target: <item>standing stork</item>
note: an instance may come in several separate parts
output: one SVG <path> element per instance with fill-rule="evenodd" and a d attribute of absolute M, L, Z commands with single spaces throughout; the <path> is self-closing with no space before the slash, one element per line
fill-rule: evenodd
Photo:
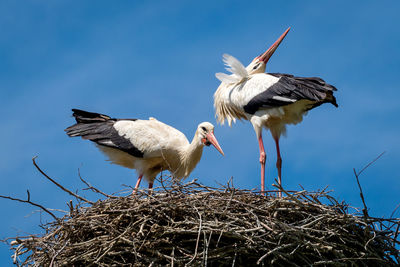
<path fill-rule="evenodd" d="M 72 109 L 75 118 L 77 123 L 65 129 L 68 136 L 73 137 L 80 136 L 85 139 L 95 142 L 97 146 L 109 159 L 113 163 L 132 169 L 136 169 L 139 175 L 135 188 L 133 192 L 137 191 L 143 176 L 149 181 L 149 189 L 152 188 L 156 175 L 163 170 L 169 170 L 174 178 L 185 178 L 189 176 L 200 160 L 202 155 L 203 147 L 213 145 L 223 156 L 224 154 L 214 135 L 214 126 L 208 122 L 202 122 L 198 126 L 191 144 L 183 133 L 176 129 L 153 118 L 148 120 L 130 119 L 115 119 L 103 114 L 89 112 L 76 109 Z"/>
<path fill-rule="evenodd" d="M 273 73 L 265 73 L 266 65 L 268 61 L 291 28 L 289 27 L 277 40 L 271 47 L 262 54 L 254 59 L 246 68 L 237 59 L 230 55 L 226 54 L 223 55 L 223 60 L 228 69 L 232 74 L 218 73 L 215 76 L 222 82 L 214 94 L 214 105 L 218 122 L 223 124 L 226 119 L 230 125 L 238 119 L 245 119 L 250 121 L 253 126 L 257 136 L 260 150 L 261 176 L 261 191 L 265 192 L 265 165 L 266 157 L 262 137 L 262 127 L 269 129 L 275 141 L 276 146 L 277 158 L 276 166 L 278 171 L 278 181 L 281 186 L 281 173 L 282 159 L 280 153 L 279 140 L 281 135 L 286 133 L 286 125 L 300 123 L 308 111 L 324 103 L 330 103 L 337 107 L 336 100 L 332 92 L 338 90 L 320 78 L 314 77 L 297 77 L 289 74 Z"/>

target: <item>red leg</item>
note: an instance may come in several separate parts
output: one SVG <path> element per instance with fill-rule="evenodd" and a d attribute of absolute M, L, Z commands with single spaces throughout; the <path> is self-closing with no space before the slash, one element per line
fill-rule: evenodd
<path fill-rule="evenodd" d="M 142 174 L 140 175 L 139 175 L 136 185 L 132 193 L 132 195 L 135 195 L 138 189 L 143 176 L 143 174 Z"/>
<path fill-rule="evenodd" d="M 261 166 L 261 190 L 262 194 L 265 194 L 265 170 L 266 154 L 264 148 L 262 137 L 262 134 L 260 134 L 258 138 L 259 143 L 260 155 L 260 159 L 259 159 Z"/>
<path fill-rule="evenodd" d="M 275 143 L 276 144 L 277 158 L 276 166 L 278 171 L 278 182 L 281 187 L 282 185 L 281 179 L 281 175 L 282 159 L 280 153 L 279 141 L 279 137 L 274 137 Z M 282 197 L 282 193 L 283 192 L 279 191 L 279 197 Z"/>

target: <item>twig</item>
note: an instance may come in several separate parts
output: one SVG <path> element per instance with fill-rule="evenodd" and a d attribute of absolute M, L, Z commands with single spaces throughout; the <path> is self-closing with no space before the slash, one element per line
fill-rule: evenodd
<path fill-rule="evenodd" d="M 187 265 L 191 265 L 190 264 L 197 256 L 197 252 L 200 238 L 202 227 L 202 217 L 200 213 L 197 208 L 198 207 L 193 206 L 193 208 L 197 211 L 199 218 L 199 227 L 198 234 L 196 242 L 195 251 L 193 258 L 187 263 Z"/>
<path fill-rule="evenodd" d="M 398 204 L 397 205 L 393 211 L 390 216 L 390 218 L 393 218 L 394 215 L 397 210 L 400 206 L 400 203 Z"/>
<path fill-rule="evenodd" d="M 80 169 L 78 167 L 78 175 L 81 181 L 87 186 L 88 186 L 88 189 L 92 190 L 92 191 L 100 194 L 106 197 L 111 198 L 117 198 L 116 196 L 110 195 L 105 193 L 97 188 L 94 187 L 85 180 L 82 177 L 80 173 Z"/>
<path fill-rule="evenodd" d="M 359 177 L 355 169 L 356 168 L 353 168 L 354 174 L 356 178 L 357 183 L 360 191 L 360 197 L 362 201 L 364 208 L 362 210 L 363 214 L 366 220 L 369 216 L 368 213 L 368 209 L 366 204 L 365 201 L 361 185 L 360 184 Z"/>
<path fill-rule="evenodd" d="M 67 241 L 62 248 L 55 253 L 51 260 L 49 267 L 53 267 L 55 265 L 53 265 L 56 258 L 62 250 L 66 247 L 69 242 Z"/>
<path fill-rule="evenodd" d="M 30 200 L 30 194 L 28 189 L 27 192 L 27 200 L 23 200 L 23 199 L 16 198 L 9 196 L 0 195 L 0 199 L 1 198 L 7 199 L 24 203 L 27 203 L 34 206 L 38 207 L 50 215 L 57 221 L 59 220 L 55 215 L 43 206 L 39 204 L 35 203 L 31 201 Z"/>
<path fill-rule="evenodd" d="M 368 167 L 374 163 L 387 152 L 385 151 L 382 152 L 382 153 L 378 155 L 375 159 L 370 162 L 365 166 L 364 167 L 360 172 L 358 172 L 357 176 L 360 176 L 362 172 L 368 168 Z"/>
<path fill-rule="evenodd" d="M 360 192 L 360 197 L 362 201 L 364 207 L 362 211 L 365 219 L 366 219 L 369 217 L 368 210 L 365 200 L 361 185 L 360 184 L 359 177 L 362 173 L 365 170 L 371 165 L 379 159 L 385 152 L 385 151 L 383 152 L 373 160 L 370 162 L 365 166 L 357 173 L 355 168 L 353 168 L 354 175 L 355 175 Z"/>
<path fill-rule="evenodd" d="M 82 197 L 76 194 L 64 187 L 60 184 L 50 177 L 43 171 L 40 168 L 36 163 L 35 160 L 38 157 L 36 156 L 32 158 L 32 160 L 34 165 L 41 174 L 57 186 L 64 191 L 73 196 L 85 202 L 90 204 L 94 204 L 95 203 Z"/>

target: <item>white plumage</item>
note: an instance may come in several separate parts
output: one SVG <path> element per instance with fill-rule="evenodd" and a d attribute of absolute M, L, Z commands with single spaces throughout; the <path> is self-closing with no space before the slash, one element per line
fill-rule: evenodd
<path fill-rule="evenodd" d="M 149 181 L 149 188 L 151 188 L 156 175 L 163 170 L 168 170 L 176 178 L 185 178 L 191 173 L 201 159 L 203 147 L 212 144 L 223 154 L 222 150 L 219 145 L 214 135 L 214 126 L 208 122 L 204 122 L 199 124 L 192 141 L 190 143 L 183 133 L 172 127 L 153 118 L 148 120 L 126 119 L 113 119 L 105 115 L 74 109 L 73 115 L 78 123 L 66 129 L 67 134 L 72 137 L 77 136 L 93 141 L 98 147 L 109 159 L 113 163 L 129 168 L 137 170 L 139 177 L 135 189 L 139 187 L 140 182 L 143 176 Z"/>
<path fill-rule="evenodd" d="M 221 82 L 221 83 L 214 95 L 214 105 L 218 122 L 223 124 L 226 119 L 229 125 L 237 119 L 244 119 L 248 120 L 252 123 L 259 142 L 261 170 L 261 191 L 265 190 L 264 182 L 265 178 L 265 152 L 262 139 L 262 128 L 266 128 L 270 130 L 276 144 L 277 156 L 278 180 L 281 184 L 281 168 L 282 160 L 280 155 L 279 142 L 280 136 L 286 134 L 286 124 L 296 124 L 302 121 L 303 117 L 309 110 L 326 102 L 329 102 L 336 106 L 338 106 L 332 92 L 337 89 L 333 86 L 325 83 L 322 79 L 314 77 L 309 78 L 297 77 L 288 74 L 272 73 L 265 73 L 266 64 L 274 52 L 290 29 L 289 27 L 272 46 L 260 56 L 255 58 L 246 68 L 235 57 L 225 54 L 223 56 L 223 61 L 226 65 L 226 69 L 232 73 L 231 75 L 223 73 L 217 73 L 216 76 Z"/>

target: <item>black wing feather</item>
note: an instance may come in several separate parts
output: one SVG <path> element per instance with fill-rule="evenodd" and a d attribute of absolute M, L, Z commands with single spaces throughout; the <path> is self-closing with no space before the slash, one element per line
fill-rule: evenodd
<path fill-rule="evenodd" d="M 143 157 L 144 153 L 134 146 L 129 140 L 124 137 L 119 135 L 117 131 L 113 126 L 117 119 L 113 119 L 106 115 L 84 111 L 83 110 L 73 109 L 73 115 L 76 119 L 77 123 L 65 129 L 68 136 L 73 137 L 80 136 L 84 139 L 89 140 L 95 142 L 100 145 L 118 149 L 136 157 Z M 128 120 L 135 121 L 135 119 L 130 119 Z"/>
<path fill-rule="evenodd" d="M 297 77 L 288 74 L 274 73 L 268 73 L 271 75 L 280 78 L 279 81 L 265 91 L 259 94 L 249 101 L 245 107 L 244 105 L 244 109 L 248 114 L 253 114 L 261 108 L 270 108 L 284 106 L 300 100 L 310 100 L 316 102 L 309 108 L 311 109 L 322 104 L 327 102 L 331 103 L 337 107 L 336 100 L 332 92 L 338 90 L 332 85 L 328 84 L 320 78 L 316 77 Z M 280 97 L 289 99 L 293 102 L 276 98 L 275 97 Z"/>
<path fill-rule="evenodd" d="M 86 111 L 78 109 L 72 109 L 73 113 L 73 115 L 78 123 L 87 123 L 98 122 L 102 122 L 110 120 L 114 120 L 116 119 L 112 119 L 108 116 L 103 114 L 91 112 Z"/>

